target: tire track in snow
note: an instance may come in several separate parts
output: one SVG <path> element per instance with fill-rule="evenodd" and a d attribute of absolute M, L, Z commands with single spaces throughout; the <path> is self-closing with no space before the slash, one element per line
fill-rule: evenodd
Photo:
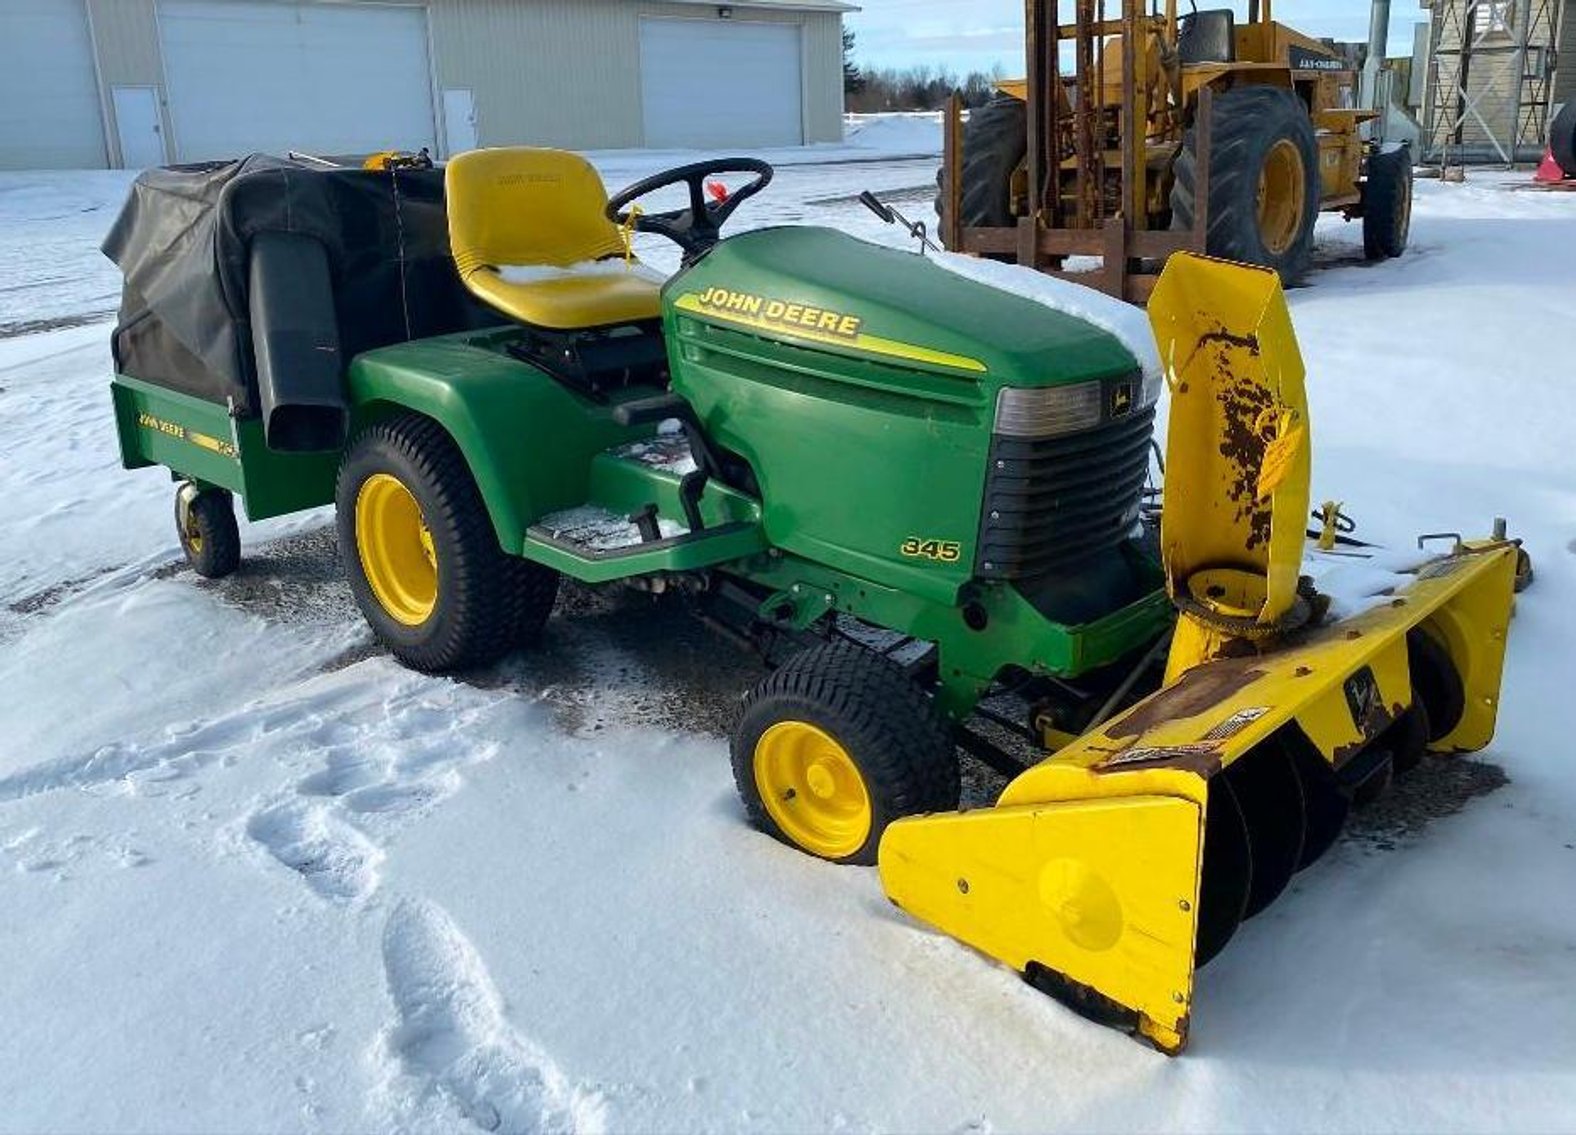
<path fill-rule="evenodd" d="M 456 1112 L 477 1130 L 527 1134 L 560 1132 L 596 1135 L 605 1129 L 605 1103 L 597 1093 L 571 1083 L 547 1053 L 516 1031 L 508 1021 L 501 998 L 479 954 L 442 908 L 427 901 L 404 899 L 389 917 L 383 940 L 383 962 L 397 1021 L 383 1035 L 381 1048 L 393 1074 L 383 1088 L 389 1120 L 418 1127 L 446 1126 Z"/>

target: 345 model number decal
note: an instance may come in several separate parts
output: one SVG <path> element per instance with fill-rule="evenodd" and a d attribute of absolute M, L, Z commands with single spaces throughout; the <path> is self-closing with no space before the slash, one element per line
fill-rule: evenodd
<path fill-rule="evenodd" d="M 930 560 L 942 563 L 956 563 L 961 559 L 962 549 L 960 542 L 910 537 L 901 543 L 900 552 L 904 557 Z"/>

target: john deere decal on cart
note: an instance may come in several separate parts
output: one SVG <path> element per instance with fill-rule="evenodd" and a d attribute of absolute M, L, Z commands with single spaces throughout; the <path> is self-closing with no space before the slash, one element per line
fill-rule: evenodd
<path fill-rule="evenodd" d="M 1491 739 L 1519 548 L 1500 531 L 1436 555 L 1385 603 L 1334 626 L 1301 574 L 1311 441 L 1300 357 L 1274 273 L 1193 257 L 1174 257 L 1149 307 L 1160 359 L 1090 292 L 1076 301 L 1097 323 L 984 284 L 926 258 L 807 226 L 719 237 L 727 218 L 772 180 L 766 164 L 741 158 L 680 167 L 607 198 L 594 169 L 570 153 L 509 148 L 463 154 L 445 170 L 320 170 L 271 159 L 143 175 L 107 247 L 127 275 L 113 391 L 126 466 L 165 465 L 178 477 L 182 543 L 207 575 L 234 569 L 233 495 L 253 518 L 331 503 L 355 599 L 380 639 L 407 664 L 434 672 L 484 664 L 537 637 L 562 577 L 681 593 L 753 642 L 799 647 L 747 696 L 731 743 L 736 782 L 751 819 L 769 834 L 828 861 L 873 864 L 897 904 L 1004 962 L 1075 1007 L 1175 1053 L 1186 1043 L 1195 970 L 1334 838 L 1348 807 L 1423 754 L 1479 749 Z M 1026 768 L 971 729 L 980 700 L 1010 687 L 1027 711 L 1009 725 L 1042 750 Z M 1158 533 L 1141 522 L 1156 402 L 1170 383 L 1169 498 Z M 959 744 L 1016 774 L 994 807 L 959 813 Z M 628 253 L 629 227 L 675 240 L 685 266 L 664 284 Z M 670 185 L 684 187 L 687 208 L 629 214 L 632 203 Z M 872 630 L 913 649 L 880 653 Z"/>

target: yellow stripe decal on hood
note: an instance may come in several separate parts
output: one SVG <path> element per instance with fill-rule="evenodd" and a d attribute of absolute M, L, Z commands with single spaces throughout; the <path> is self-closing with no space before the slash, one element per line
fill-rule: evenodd
<path fill-rule="evenodd" d="M 692 292 L 681 296 L 673 303 L 676 309 L 718 321 L 816 343 L 846 347 L 881 356 L 978 373 L 986 373 L 987 366 L 977 359 L 867 334 L 858 329 L 860 321 L 856 318 L 778 301 L 765 301 L 758 297 L 748 297 L 755 302 L 736 310 L 720 308 L 703 302 L 702 297 Z M 852 333 L 845 332 L 852 325 Z"/>

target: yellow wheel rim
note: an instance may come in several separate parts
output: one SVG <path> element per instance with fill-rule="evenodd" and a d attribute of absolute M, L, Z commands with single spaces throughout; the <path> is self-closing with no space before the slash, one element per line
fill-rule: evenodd
<path fill-rule="evenodd" d="M 182 521 L 183 534 L 188 547 L 194 555 L 201 554 L 203 541 L 198 523 L 192 509 L 187 505 L 184 510 Z"/>
<path fill-rule="evenodd" d="M 873 821 L 871 800 L 859 769 L 844 747 L 819 727 L 803 721 L 784 721 L 771 726 L 757 742 L 753 762 L 758 792 L 771 818 L 792 842 L 812 854 L 829 859 L 842 859 L 857 852 L 868 840 Z"/>
<path fill-rule="evenodd" d="M 406 626 L 419 626 L 430 617 L 437 603 L 438 571 L 434 544 L 415 497 L 403 483 L 390 474 L 378 473 L 365 480 L 356 494 L 355 529 L 357 550 L 364 574 L 378 603 L 393 619 Z"/>
<path fill-rule="evenodd" d="M 1281 139 L 1270 148 L 1260 172 L 1257 194 L 1257 218 L 1262 241 L 1267 251 L 1277 255 L 1284 253 L 1293 245 L 1302 228 L 1306 202 L 1306 169 L 1301 151 L 1290 139 Z"/>

